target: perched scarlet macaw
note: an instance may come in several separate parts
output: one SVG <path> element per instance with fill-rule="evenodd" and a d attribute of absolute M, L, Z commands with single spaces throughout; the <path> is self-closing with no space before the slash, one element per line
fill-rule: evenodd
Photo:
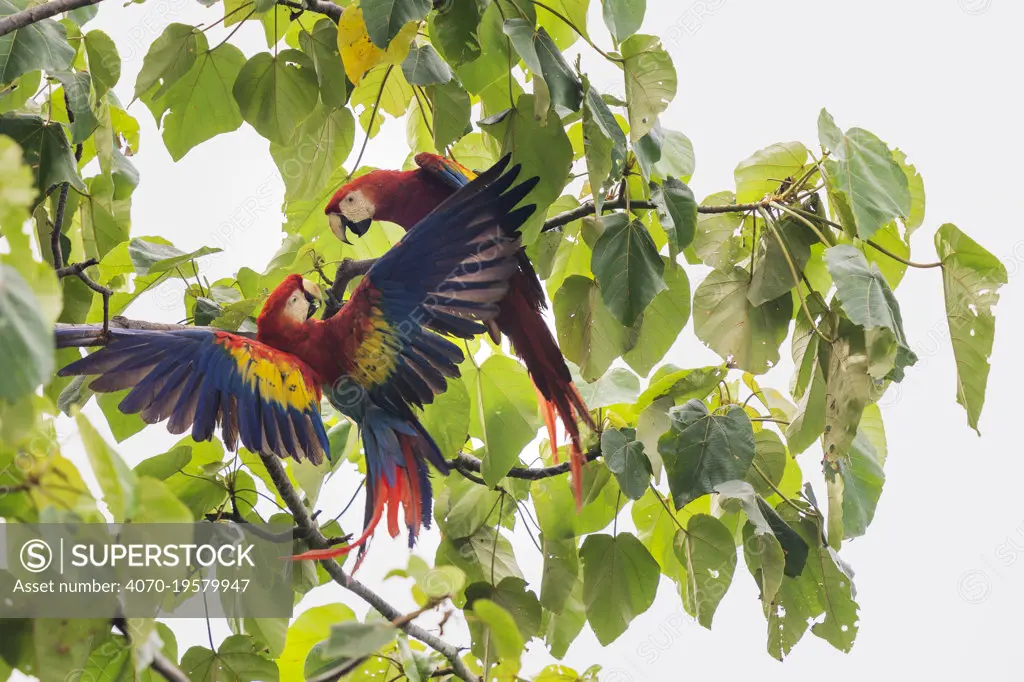
<path fill-rule="evenodd" d="M 257 340 L 202 328 L 169 331 L 111 330 L 107 346 L 61 370 L 59 375 L 100 375 L 90 386 L 101 393 L 132 388 L 118 407 L 126 413 L 139 413 L 148 424 L 168 419 L 168 430 L 179 434 L 190 428 L 195 440 L 209 440 L 219 424 L 226 447 L 234 450 L 239 441 L 251 451 L 319 462 L 330 449 L 319 411 L 321 389 L 336 408 L 356 421 L 361 430 L 367 463 L 367 502 L 363 535 L 349 546 L 305 552 L 296 558 L 320 559 L 340 555 L 367 542 L 387 506 L 390 535 L 398 535 L 398 507 L 402 505 L 411 547 L 421 526 L 430 527 L 432 497 L 426 462 L 447 475 L 448 463 L 413 411 L 447 388 L 446 377 L 457 377 L 463 352 L 435 331 L 467 338 L 484 331 L 483 321 L 493 319 L 516 266 L 519 228 L 535 209 L 532 205 L 515 209 L 536 183 L 535 177 L 511 189 L 519 167 L 503 174 L 507 158 L 444 203 L 375 263 L 338 314 L 325 321 L 312 318 L 320 290 L 299 275 L 290 275 L 270 295 L 258 319 Z M 79 329 L 57 329 L 58 346 L 74 345 Z"/>
<path fill-rule="evenodd" d="M 584 462 L 576 418 L 582 419 L 591 429 L 596 428 L 568 370 L 556 341 L 541 316 L 546 304 L 543 287 L 523 249 L 517 255 L 518 269 L 510 281 L 509 294 L 500 302 L 498 316 L 487 327 L 496 344 L 503 332 L 510 340 L 514 351 L 523 361 L 537 389 L 552 450 L 557 461 L 556 415 L 561 419 L 571 440 L 570 447 L 573 484 L 577 507 L 582 504 L 582 484 L 581 469 Z M 476 177 L 474 173 L 454 161 L 429 153 L 419 153 L 415 157 L 418 168 L 408 171 L 375 170 L 348 183 L 335 193 L 325 210 L 333 233 L 343 242 L 348 243 L 346 229 L 362 237 L 374 219 L 393 222 L 408 230 L 455 192 Z M 432 257 L 432 252 L 424 251 L 423 257 Z"/>

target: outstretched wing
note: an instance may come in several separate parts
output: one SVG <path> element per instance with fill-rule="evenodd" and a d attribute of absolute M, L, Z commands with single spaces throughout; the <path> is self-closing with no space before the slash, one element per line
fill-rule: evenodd
<path fill-rule="evenodd" d="M 457 364 L 464 358 L 460 349 L 434 331 L 466 338 L 485 331 L 481 322 L 495 318 L 499 302 L 508 289 L 508 279 L 516 270 L 516 253 L 519 248 L 519 229 L 536 208 L 532 205 L 515 208 L 537 183 L 534 177 L 510 189 L 518 174 L 518 166 L 501 175 L 508 161 L 507 157 L 447 199 L 414 227 L 371 268 L 340 313 L 327 321 L 345 341 L 342 354 L 345 373 L 378 401 L 402 413 L 406 404 L 424 405 L 447 387 L 446 377 L 458 376 Z"/>
<path fill-rule="evenodd" d="M 423 170 L 450 187 L 454 190 L 461 188 L 477 177 L 476 173 L 455 161 L 429 152 L 420 152 L 414 158 L 416 164 Z"/>
<path fill-rule="evenodd" d="M 183 433 L 190 428 L 196 441 L 210 440 L 219 423 L 226 448 L 234 451 L 239 441 L 250 451 L 321 462 L 330 448 L 319 410 L 321 394 L 319 381 L 311 369 L 298 358 L 253 340 L 225 332 L 197 329 L 158 331 L 130 330 L 112 330 L 108 345 L 60 370 L 59 376 L 99 375 L 89 386 L 96 392 L 111 392 L 132 388 L 118 406 L 123 413 L 139 413 L 144 421 L 151 424 L 167 420 L 170 433 Z M 60 347 L 62 330 L 56 330 L 57 342 Z"/>

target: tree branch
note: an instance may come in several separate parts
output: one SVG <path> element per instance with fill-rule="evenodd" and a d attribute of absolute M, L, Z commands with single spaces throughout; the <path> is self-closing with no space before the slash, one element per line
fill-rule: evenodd
<path fill-rule="evenodd" d="M 474 682 L 478 679 L 461 660 L 459 648 L 444 641 L 411 622 L 402 622 L 403 614 L 368 587 L 346 573 L 337 561 L 330 559 L 319 562 L 336 583 L 355 594 L 390 621 L 397 623 L 399 628 L 440 653 L 450 662 L 455 675 L 464 680 Z M 261 455 L 272 482 L 292 514 L 295 522 L 313 549 L 322 549 L 328 547 L 328 541 L 322 534 L 299 495 L 290 482 L 279 459 L 274 456 Z"/>
<path fill-rule="evenodd" d="M 51 0 L 41 4 L 13 14 L 0 19 L 0 37 L 47 18 L 76 9 L 96 4 L 103 0 Z"/>
<path fill-rule="evenodd" d="M 325 308 L 322 319 L 328 319 L 336 314 L 341 308 L 346 290 L 349 284 L 355 277 L 365 275 L 378 259 L 355 260 L 346 258 L 339 264 L 332 284 L 327 293 Z"/>
<path fill-rule="evenodd" d="M 515 478 L 525 480 L 539 480 L 565 474 L 570 471 L 570 462 L 566 461 L 554 466 L 539 468 L 513 467 L 506 475 L 510 478 Z M 481 472 L 482 461 L 470 455 L 460 452 L 454 459 L 447 461 L 450 466 L 470 478 L 482 483 L 482 481 L 474 475 Z M 599 448 L 586 452 L 585 458 L 588 463 L 601 456 Z"/>
<path fill-rule="evenodd" d="M 336 23 L 340 20 L 344 8 L 328 0 L 303 0 L 299 1 L 291 0 L 278 0 L 278 4 L 295 9 L 307 9 L 310 11 L 322 14 L 329 17 Z"/>

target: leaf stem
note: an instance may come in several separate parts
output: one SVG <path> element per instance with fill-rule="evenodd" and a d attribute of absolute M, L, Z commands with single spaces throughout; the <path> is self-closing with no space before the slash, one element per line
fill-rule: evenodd
<path fill-rule="evenodd" d="M 540 7 L 557 17 L 567 25 L 592 48 L 607 60 L 617 63 L 625 63 L 625 59 L 611 55 L 600 48 L 570 20 L 559 12 L 549 6 L 538 0 L 529 0 L 534 5 Z"/>
<path fill-rule="evenodd" d="M 770 230 L 778 243 L 793 277 L 802 308 L 815 333 L 823 340 L 831 346 L 835 341 L 824 333 L 817 324 L 807 305 L 803 292 L 800 275 L 790 254 L 774 225 L 770 221 L 764 209 L 760 209 L 766 221 L 766 229 Z"/>

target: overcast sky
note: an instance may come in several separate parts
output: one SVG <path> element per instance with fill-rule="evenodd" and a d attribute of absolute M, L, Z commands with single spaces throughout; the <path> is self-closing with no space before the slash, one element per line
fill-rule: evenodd
<path fill-rule="evenodd" d="M 579 672 L 597 662 L 613 682 L 666 679 L 696 674 L 756 675 L 759 680 L 805 679 L 818 672 L 837 682 L 865 679 L 867 672 L 945 679 L 1019 679 L 1024 597 L 1024 462 L 1017 428 L 1020 370 L 1011 350 L 1023 331 L 1019 274 L 1024 266 L 1024 240 L 1019 213 L 1022 111 L 1019 80 L 1024 4 L 1010 0 L 947 0 L 824 2 L 733 0 L 649 0 L 643 31 L 662 36 L 679 72 L 679 93 L 662 121 L 692 139 L 698 164 L 692 185 L 698 197 L 732 187 L 734 165 L 751 153 L 774 142 L 797 140 L 816 146 L 816 117 L 826 106 L 841 127 L 862 126 L 905 152 L 924 177 L 927 195 L 926 225 L 913 236 L 912 259 L 934 260 L 933 233 L 943 222 L 954 222 L 1005 262 L 1011 277 L 997 309 L 997 336 L 980 438 L 973 434 L 955 397 L 955 377 L 938 270 L 909 271 L 898 291 L 908 337 L 922 361 L 882 401 L 889 443 L 884 494 L 867 535 L 843 546 L 841 556 L 854 568 L 861 619 L 856 645 L 846 656 L 809 633 L 783 665 L 765 654 L 765 625 L 753 580 L 741 564 L 709 633 L 684 614 L 673 584 L 663 579 L 656 603 L 610 646 L 602 648 L 587 628 L 564 659 Z M 148 110 L 138 102 L 130 109 L 142 125 L 142 149 L 134 159 L 143 180 L 134 197 L 132 235 L 161 235 L 187 251 L 205 244 L 226 247 L 226 253 L 207 264 L 211 280 L 247 264 L 261 270 L 280 243 L 282 184 L 264 141 L 249 126 L 201 145 L 175 165 L 164 148 Z M 193 0 L 153 0 L 125 7 L 105 2 L 94 25 L 110 32 L 126 62 L 117 94 L 128 103 L 144 52 L 169 21 L 213 23 L 223 14 L 219 3 L 208 10 Z M 384 571 L 407 562 L 405 544 L 379 533 L 359 576 L 403 610 L 414 608 L 406 580 L 381 581 Z M 402 125 L 392 126 L 369 145 L 364 162 L 383 167 L 399 165 L 406 155 Z M 118 446 L 130 464 L 163 451 L 176 439 L 156 427 Z M 136 317 L 174 321 L 183 316 L 178 292 L 149 298 L 130 311 Z M 688 328 L 666 360 L 686 367 L 716 360 Z M 320 497 L 326 513 L 339 511 L 359 482 L 335 479 Z M 524 537 L 517 537 L 517 556 L 533 588 L 539 589 L 540 556 Z M 362 615 L 366 607 L 338 587 L 320 588 L 296 608 L 342 600 Z M 181 650 L 206 641 L 205 629 L 195 622 L 173 622 Z M 248 55 L 265 48 L 261 30 L 252 25 L 238 34 Z M 533 642 L 524 672 L 534 673 L 551 660 L 540 641 Z M 601 85 L 620 78 L 604 64 L 589 59 L 593 83 Z M 611 45 L 596 7 L 590 18 L 591 34 L 600 46 Z M 786 389 L 792 367 L 784 362 L 763 383 Z M 432 563 L 437 530 L 424 533 L 416 552 Z M 817 469 L 820 454 L 815 447 L 799 459 L 806 473 Z M 342 521 L 347 530 L 359 527 L 362 513 L 360 503 Z M 468 645 L 466 630 L 457 625 L 445 635 Z M 65 451 L 81 462 L 81 447 L 71 435 Z M 231 233 L 225 244 L 211 236 L 218 229 Z"/>

